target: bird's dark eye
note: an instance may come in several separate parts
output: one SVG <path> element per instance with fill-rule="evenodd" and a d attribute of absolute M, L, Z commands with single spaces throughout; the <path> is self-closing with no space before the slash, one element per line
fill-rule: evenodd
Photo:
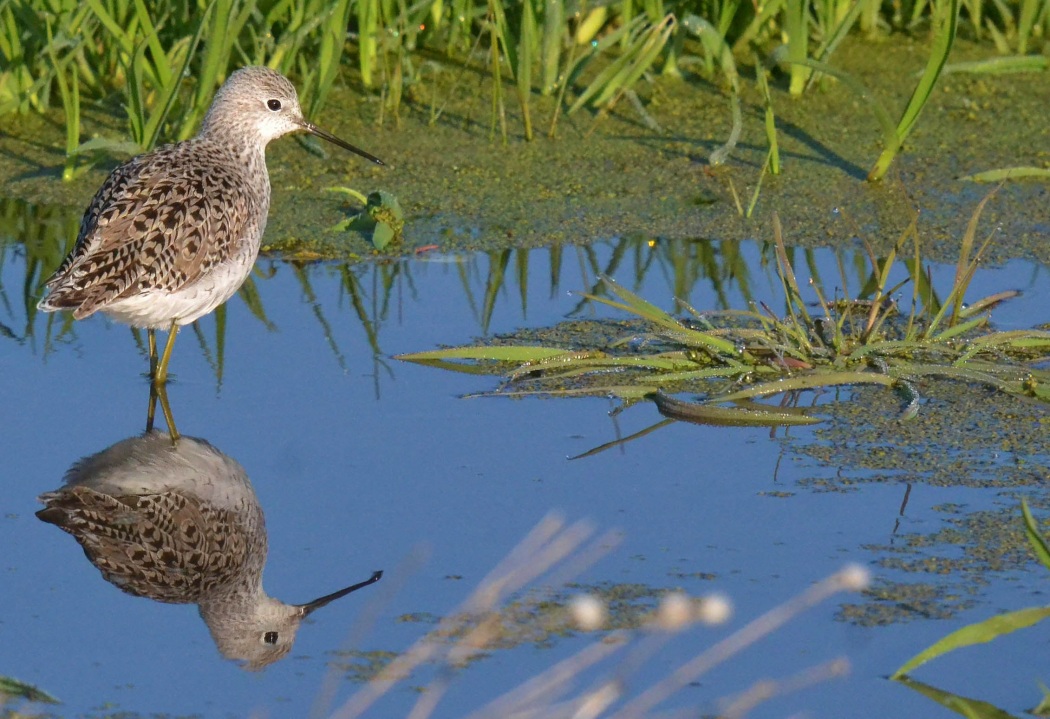
<path fill-rule="evenodd" d="M 271 645 L 275 645 L 278 641 L 278 632 L 274 631 L 269 631 L 264 634 L 263 639 L 265 643 Z M 277 101 L 270 101 L 278 104 Z"/>
<path fill-rule="evenodd" d="M 270 110 L 275 112 L 281 110 L 282 104 L 279 100 L 275 99 L 271 99 L 267 101 L 267 106 Z"/>

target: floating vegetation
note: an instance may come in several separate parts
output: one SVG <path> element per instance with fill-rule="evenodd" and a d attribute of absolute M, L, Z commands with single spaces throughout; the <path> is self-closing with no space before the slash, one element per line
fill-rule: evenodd
<path fill-rule="evenodd" d="M 347 194 L 365 204 L 363 211 L 336 225 L 332 229 L 339 232 L 352 231 L 358 232 L 368 239 L 376 249 L 382 251 L 393 242 L 400 243 L 403 238 L 404 213 L 396 197 L 391 193 L 381 190 L 370 193 L 367 197 L 352 188 L 342 187 L 331 187 L 330 191 Z"/>
<path fill-rule="evenodd" d="M 59 704 L 59 700 L 37 687 L 7 676 L 0 675 L 0 710 L 4 709 L 6 704 L 15 700 L 24 700 L 28 702 L 34 702 L 50 704 Z"/>
<path fill-rule="evenodd" d="M 490 395 L 615 396 L 629 403 L 652 398 L 662 413 L 675 419 L 718 424 L 783 425 L 808 423 L 813 419 L 803 412 L 754 403 L 758 398 L 840 386 L 876 384 L 897 390 L 905 401 L 902 418 L 914 417 L 920 407 L 917 379 L 933 376 L 988 386 L 1006 395 L 1050 402 L 1050 371 L 1037 366 L 1050 355 L 1050 332 L 1042 329 L 998 331 L 990 326 L 989 309 L 1018 293 L 1002 292 L 965 304 L 964 296 L 992 236 L 976 247 L 977 224 L 988 197 L 976 209 L 961 243 L 953 284 L 942 301 L 932 286 L 931 272 L 924 267 L 915 218 L 886 257 L 878 258 L 868 247 L 869 279 L 857 296 L 833 296 L 815 279 L 804 296 L 790 260 L 778 217 L 774 216 L 773 234 L 784 309 L 779 314 L 763 302 L 746 310 L 698 311 L 680 301 L 685 317 L 674 317 L 606 277 L 603 284 L 612 297 L 584 293 L 585 299 L 624 311 L 636 319 L 628 334 L 598 346 L 523 345 L 507 338 L 494 345 L 459 347 L 400 355 L 401 359 L 454 370 L 506 375 L 504 384 Z M 699 402 L 685 402 L 668 395 L 687 391 L 701 394 Z M 897 265 L 905 266 L 907 277 L 890 287 L 890 278 Z M 909 309 L 898 295 L 907 284 L 912 287 Z M 911 243 L 911 257 L 899 261 Z"/>

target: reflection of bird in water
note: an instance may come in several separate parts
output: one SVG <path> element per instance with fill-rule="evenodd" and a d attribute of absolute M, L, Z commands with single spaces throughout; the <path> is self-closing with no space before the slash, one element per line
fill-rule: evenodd
<path fill-rule="evenodd" d="M 375 572 L 370 579 L 300 606 L 286 604 L 265 594 L 261 582 L 268 549 L 263 512 L 242 466 L 203 440 L 183 436 L 175 447 L 166 433 L 148 432 L 142 436 L 126 439 L 99 453 L 76 462 L 66 475 L 64 488 L 39 496 L 45 506 L 36 516 L 72 534 L 105 579 L 130 594 L 169 603 L 196 603 L 222 655 L 243 662 L 247 669 L 257 670 L 287 655 L 301 621 L 313 611 L 381 578 L 382 572 Z"/>

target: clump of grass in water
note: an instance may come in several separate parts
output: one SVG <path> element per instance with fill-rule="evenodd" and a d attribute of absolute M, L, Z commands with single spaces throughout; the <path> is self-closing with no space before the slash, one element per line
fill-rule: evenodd
<path fill-rule="evenodd" d="M 668 417 L 715 424 L 776 425 L 804 424 L 818 421 L 802 413 L 745 402 L 782 393 L 846 385 L 877 384 L 896 389 L 907 398 L 903 418 L 914 416 L 920 405 L 913 379 L 932 375 L 989 386 L 1008 395 L 1050 402 L 1050 371 L 1034 367 L 1050 351 L 1050 332 L 1041 330 L 996 331 L 989 326 L 988 309 L 1017 292 L 1001 292 L 964 306 L 964 296 L 992 235 L 975 250 L 978 219 L 991 194 L 976 209 L 961 243 L 954 281 L 944 301 L 938 301 L 923 263 L 915 216 L 886 258 L 877 258 L 869 248 L 871 290 L 862 297 L 828 298 L 816 281 L 809 284 L 820 313 L 810 313 L 789 258 L 779 220 L 774 214 L 773 229 L 777 266 L 787 314 L 779 316 L 768 307 L 701 313 L 682 303 L 689 316 L 684 319 L 674 317 L 606 278 L 605 283 L 616 299 L 584 294 L 587 299 L 620 309 L 643 321 L 648 331 L 627 336 L 604 347 L 502 346 L 469 346 L 402 355 L 398 358 L 457 370 L 506 372 L 506 363 L 515 363 L 498 395 L 544 394 L 553 396 L 612 395 L 629 402 L 650 397 Z M 663 389 L 699 386 L 708 390 L 699 404 L 669 398 Z M 890 288 L 891 271 L 911 240 L 909 278 Z M 909 281 L 913 287 L 911 309 L 906 315 L 893 297 Z"/>
<path fill-rule="evenodd" d="M 652 616 L 638 630 L 606 632 L 579 651 L 525 681 L 471 713 L 474 718 L 518 716 L 627 717 L 649 716 L 701 677 L 836 592 L 864 590 L 871 578 L 866 568 L 850 564 L 708 646 L 640 692 L 630 685 L 635 676 L 660 650 L 676 639 L 691 638 L 690 629 L 727 623 L 733 610 L 729 600 L 718 594 L 695 598 L 681 592 L 665 593 Z M 611 532 L 595 537 L 594 528 L 584 521 L 569 525 L 562 519 L 551 515 L 540 522 L 478 586 L 469 598 L 431 631 L 387 664 L 378 675 L 333 713 L 328 712 L 338 676 L 331 671 L 312 714 L 342 719 L 363 716 L 385 695 L 428 666 L 436 667 L 435 678 L 425 687 L 408 716 L 423 719 L 432 716 L 456 675 L 482 654 L 499 647 L 507 611 L 507 602 L 528 586 L 542 579 L 545 586 L 556 587 L 574 579 L 617 545 L 619 533 Z M 762 680 L 735 696 L 723 701 L 722 717 L 741 717 L 762 702 L 848 672 L 849 661 L 841 657 L 801 671 L 783 680 Z M 563 607 L 564 621 L 582 632 L 594 632 L 608 628 L 608 606 L 595 595 L 579 595 Z M 598 682 L 578 688 L 582 680 L 592 678 L 598 669 Z"/>

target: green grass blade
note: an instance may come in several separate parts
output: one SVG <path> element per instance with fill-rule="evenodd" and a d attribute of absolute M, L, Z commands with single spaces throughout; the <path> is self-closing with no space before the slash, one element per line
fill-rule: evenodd
<path fill-rule="evenodd" d="M 220 78 L 227 70 L 233 40 L 239 32 L 240 28 L 230 24 L 234 3 L 230 0 L 214 0 L 201 19 L 201 28 L 207 23 L 207 38 L 204 43 L 205 49 L 203 60 L 196 78 L 196 89 L 192 106 L 184 118 L 177 136 L 179 140 L 186 139 L 194 134 L 208 107 L 208 102 L 214 92 Z"/>
<path fill-rule="evenodd" d="M 931 54 L 924 71 L 897 126 L 893 140 L 883 151 L 867 177 L 868 181 L 879 181 L 884 177 L 897 152 L 910 133 L 922 110 L 930 97 L 953 46 L 957 29 L 960 0 L 946 0 L 938 6 L 936 20 L 937 28 Z"/>
<path fill-rule="evenodd" d="M 1031 348 L 1050 347 L 1050 331 L 1030 330 L 1009 330 L 1011 331 L 994 332 L 971 339 L 968 343 L 970 347 L 985 351 L 994 350 L 1000 350 L 1004 348 Z"/>
<path fill-rule="evenodd" d="M 1017 31 L 1017 50 L 1018 54 L 1023 56 L 1027 53 L 1028 43 L 1032 33 L 1040 7 L 1040 0 L 1021 0 Z"/>
<path fill-rule="evenodd" d="M 557 85 L 562 51 L 566 30 L 564 22 L 565 3 L 560 0 L 543 0 L 543 11 L 541 53 L 541 93 L 546 96 L 553 93 Z"/>
<path fill-rule="evenodd" d="M 560 355 L 556 357 L 556 372 L 551 375 L 562 377 L 570 373 L 577 375 L 588 372 L 627 368 L 653 369 L 668 372 L 695 369 L 697 362 L 684 357 L 681 353 L 669 353 L 664 355 L 638 356 L 613 356 L 591 353 L 572 352 L 572 356 L 564 357 Z M 542 369 L 535 365 L 527 364 L 508 375 L 513 378 Z"/>
<path fill-rule="evenodd" d="M 656 392 L 651 397 L 660 413 L 669 418 L 698 424 L 722 426 L 795 426 L 819 423 L 821 419 L 808 416 L 800 411 L 789 408 L 780 408 L 751 403 L 741 406 L 727 407 L 705 402 L 691 402 L 680 400 L 662 392 Z"/>
<path fill-rule="evenodd" d="M 634 314 L 669 330 L 675 338 L 690 346 L 703 347 L 723 355 L 734 355 L 738 352 L 734 343 L 710 334 L 688 328 L 669 314 L 627 290 L 607 276 L 604 280 L 606 284 L 624 302 L 619 302 L 587 293 L 580 293 L 582 297 Z"/>
<path fill-rule="evenodd" d="M 155 72 L 155 83 L 162 88 L 169 86 L 172 81 L 171 75 L 172 69 L 168 61 L 168 57 L 163 48 L 157 29 L 152 20 L 150 13 L 143 0 L 134 0 L 136 18 L 141 26 L 149 49 Z"/>
<path fill-rule="evenodd" d="M 363 84 L 367 89 L 374 86 L 374 74 L 378 53 L 378 31 L 380 11 L 378 0 L 359 0 L 355 3 L 358 31 L 358 60 Z"/>
<path fill-rule="evenodd" d="M 784 18 L 782 26 L 787 37 L 788 56 L 790 77 L 789 88 L 790 95 L 797 97 L 803 93 L 810 70 L 797 61 L 808 58 L 809 26 L 809 19 L 810 3 L 805 0 L 787 0 L 784 7 Z"/>
<path fill-rule="evenodd" d="M 508 362 L 534 362 L 558 358 L 578 356 L 578 352 L 559 348 L 507 345 L 509 346 L 465 346 L 397 355 L 396 359 L 415 362 L 431 360 L 486 360 Z"/>
<path fill-rule="evenodd" d="M 875 384 L 893 387 L 898 380 L 890 376 L 872 372 L 828 371 L 819 371 L 760 383 L 739 391 L 724 395 L 710 398 L 711 402 L 721 403 L 774 395 L 793 390 L 805 390 L 837 386 Z"/>
<path fill-rule="evenodd" d="M 1050 57 L 1035 55 L 1021 55 L 1019 56 L 997 57 L 977 61 L 963 62 L 947 64 L 943 70 L 943 74 L 960 73 L 985 74 L 1006 74 L 1024 72 L 1043 72 L 1050 68 Z"/>
<path fill-rule="evenodd" d="M 1019 166 L 1019 167 L 996 169 L 961 177 L 960 180 L 978 182 L 1001 182 L 1007 180 L 1027 178 L 1050 179 L 1050 168 L 1030 167 Z"/>
<path fill-rule="evenodd" d="M 989 318 L 981 316 L 948 328 L 934 336 L 930 338 L 936 342 L 944 342 L 957 336 L 962 335 L 982 325 L 987 324 Z"/>
<path fill-rule="evenodd" d="M 865 4 L 862 0 L 854 0 L 850 9 L 838 23 L 814 54 L 814 60 L 825 64 L 827 61 L 847 35 L 852 27 L 860 16 Z M 819 76 L 818 72 L 811 74 L 807 83 L 807 88 L 813 84 Z"/>
<path fill-rule="evenodd" d="M 1031 513 L 1026 500 L 1022 497 L 1022 510 L 1026 535 L 1038 560 L 1048 569 L 1050 569 L 1050 546 L 1045 538 L 1040 534 L 1038 524 Z"/>
<path fill-rule="evenodd" d="M 993 705 L 983 701 L 961 696 L 923 683 L 907 677 L 900 677 L 896 680 L 950 710 L 968 719 L 1016 719 L 1018 718 Z"/>
<path fill-rule="evenodd" d="M 331 7 L 328 19 L 323 26 L 323 30 L 318 57 L 318 77 L 308 102 L 309 114 L 315 117 L 324 104 L 337 77 L 346 39 L 346 31 L 352 11 L 352 3 L 348 0 L 342 0 Z"/>
<path fill-rule="evenodd" d="M 715 149 L 708 158 L 712 165 L 723 165 L 737 145 L 743 127 L 740 97 L 740 82 L 732 50 L 726 43 L 723 35 L 708 21 L 691 13 L 682 20 L 682 27 L 699 38 L 709 56 L 716 57 L 729 85 L 730 91 L 730 105 L 732 116 L 732 124 L 730 135 L 725 144 Z M 737 204 L 742 216 L 743 212 L 738 200 Z"/>
<path fill-rule="evenodd" d="M 49 694 L 32 685 L 20 681 L 8 676 L 0 675 L 0 698 L 10 698 L 23 699 L 27 701 L 51 704 L 58 704 L 61 702 Z"/>
<path fill-rule="evenodd" d="M 967 646 L 989 642 L 997 638 L 1038 623 L 1050 616 L 1050 607 L 1033 607 L 994 616 L 986 620 L 969 625 L 947 635 L 907 661 L 891 675 L 891 679 L 898 679 L 923 664 L 935 658 Z"/>
<path fill-rule="evenodd" d="M 762 94 L 765 108 L 765 127 L 769 151 L 767 161 L 770 172 L 775 176 L 780 174 L 780 160 L 774 110 L 766 70 L 761 64 L 756 54 L 755 59 L 756 73 L 758 84 Z"/>
<path fill-rule="evenodd" d="M 87 3 L 100 23 L 108 30 L 113 41 L 119 44 L 122 52 L 129 57 L 135 55 L 135 44 L 133 35 L 120 25 L 100 0 L 87 0 Z"/>
<path fill-rule="evenodd" d="M 517 51 L 517 63 L 515 71 L 516 87 L 520 105 L 522 109 L 525 139 L 530 142 L 533 138 L 533 133 L 530 109 L 530 101 L 532 89 L 532 77 L 533 55 L 537 45 L 537 23 L 533 6 L 533 0 L 523 0 Z"/>

